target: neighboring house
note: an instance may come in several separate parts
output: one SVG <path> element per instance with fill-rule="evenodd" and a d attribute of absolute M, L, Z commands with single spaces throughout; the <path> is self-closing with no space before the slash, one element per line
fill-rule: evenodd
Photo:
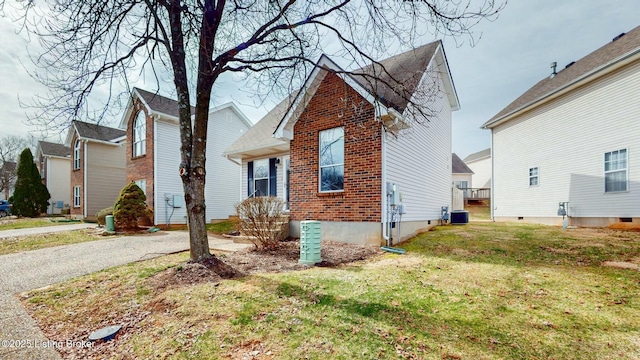
<path fill-rule="evenodd" d="M 542 80 L 485 123 L 483 127 L 492 130 L 493 183 L 492 188 L 492 215 L 495 220 L 515 220 L 551 224 L 562 224 L 562 216 L 558 216 L 559 204 L 568 202 L 569 225 L 602 226 L 618 222 L 640 222 L 640 147 L 636 147 L 640 133 L 640 28 L 637 27 L 577 61 L 569 64 L 561 70 Z"/>
<path fill-rule="evenodd" d="M 50 205 L 47 210 L 47 214 L 60 214 L 62 210 L 70 208 L 70 187 L 71 151 L 69 147 L 62 144 L 53 143 L 39 140 L 36 151 L 36 159 L 43 183 L 47 188 L 51 196 L 49 200 Z"/>
<path fill-rule="evenodd" d="M 462 161 L 473 171 L 472 182 L 476 188 L 489 189 L 491 188 L 491 176 L 492 172 L 491 153 L 491 149 L 489 148 L 469 155 Z"/>
<path fill-rule="evenodd" d="M 452 179 L 454 186 L 460 189 L 468 189 L 473 187 L 472 175 L 474 174 L 472 170 L 454 153 L 452 153 Z"/>
<path fill-rule="evenodd" d="M 93 218 L 102 209 L 113 206 L 121 190 L 126 184 L 126 170 L 125 155 L 126 133 L 122 130 L 95 124 L 78 121 L 73 121 L 69 130 L 66 140 L 66 145 L 70 147 L 71 152 L 70 201 L 70 215 L 77 218 Z"/>
<path fill-rule="evenodd" d="M 16 176 L 17 176 L 16 172 L 17 166 L 16 162 L 5 161 L 0 168 L 0 184 L 3 186 L 0 186 L 0 195 L 3 200 L 8 200 L 13 194 L 15 184 Z"/>
<path fill-rule="evenodd" d="M 321 220 L 322 239 L 355 243 L 381 244 L 392 235 L 395 243 L 436 224 L 441 215 L 441 207 L 451 204 L 451 112 L 460 107 L 441 42 L 437 41 L 380 62 L 388 73 L 380 84 L 367 80 L 372 73 L 381 73 L 380 66 L 370 66 L 354 71 L 355 75 L 348 75 L 326 56 L 322 56 L 300 91 L 284 100 L 226 151 L 228 157 L 242 162 L 243 198 L 260 195 L 280 196 L 288 203 L 290 218 L 290 235 L 300 236 L 300 222 L 304 220 Z M 409 99 L 432 111 L 430 119 L 419 117 L 409 103 Z M 404 208 L 401 225 L 390 230 L 391 222 L 399 220 L 397 206 L 401 201 Z"/>
<path fill-rule="evenodd" d="M 135 181 L 145 192 L 148 206 L 155 211 L 153 221 L 155 225 L 176 224 L 186 224 L 186 211 L 183 186 L 179 173 L 181 160 L 178 103 L 174 100 L 140 89 L 134 88 L 126 111 L 120 125 L 120 129 L 126 129 L 128 143 L 126 154 L 127 182 Z M 226 219 L 235 213 L 235 206 L 239 201 L 240 185 L 237 180 L 241 173 L 241 167 L 229 161 L 222 155 L 224 150 L 253 125 L 236 105 L 230 102 L 210 110 L 208 123 L 206 172 L 207 176 L 205 188 L 206 220 Z"/>

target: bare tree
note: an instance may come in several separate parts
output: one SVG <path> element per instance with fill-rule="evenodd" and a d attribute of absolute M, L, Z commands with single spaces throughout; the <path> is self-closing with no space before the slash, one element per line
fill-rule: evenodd
<path fill-rule="evenodd" d="M 8 199 L 9 195 L 8 192 L 15 182 L 17 177 L 17 160 L 20 154 L 24 149 L 32 147 L 34 142 L 32 138 L 13 135 L 7 135 L 0 138 L 0 191 L 5 193 L 5 195 Z"/>
<path fill-rule="evenodd" d="M 37 35 L 45 52 L 34 60 L 41 71 L 34 75 L 53 90 L 51 98 L 39 98 L 43 111 L 39 118 L 68 120 L 78 117 L 103 116 L 113 101 L 111 90 L 101 101 L 106 105 L 91 114 L 87 101 L 96 89 L 117 88 L 120 80 L 146 67 L 156 74 L 169 73 L 174 85 L 178 103 L 181 140 L 181 157 L 180 172 L 184 188 L 190 235 L 191 261 L 202 261 L 211 257 L 206 234 L 204 193 L 208 114 L 214 86 L 224 73 L 242 74 L 247 77 L 256 94 L 264 95 L 274 91 L 286 94 L 296 89 L 310 72 L 323 49 L 332 49 L 331 54 L 352 61 L 355 69 L 371 63 L 377 64 L 374 59 L 387 52 L 389 48 L 411 47 L 418 38 L 428 33 L 467 37 L 472 40 L 470 28 L 480 20 L 494 16 L 504 6 L 491 0 L 465 0 L 457 1 L 435 0 L 410 1 L 388 0 L 311 0 L 307 1 L 283 0 L 208 0 L 190 1 L 168 0 L 46 0 L 37 3 L 33 0 L 24 0 L 24 22 L 26 30 Z M 382 67 L 363 75 L 370 81 L 383 81 L 398 90 L 400 96 L 406 95 Z M 195 102 L 195 114 L 191 114 L 190 99 Z"/>

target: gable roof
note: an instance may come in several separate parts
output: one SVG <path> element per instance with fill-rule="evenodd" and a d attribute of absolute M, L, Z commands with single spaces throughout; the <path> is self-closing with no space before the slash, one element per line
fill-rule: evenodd
<path fill-rule="evenodd" d="M 78 138 L 82 140 L 95 141 L 110 144 L 115 144 L 126 137 L 126 132 L 120 129 L 74 120 L 71 125 L 67 138 L 66 145 L 71 145 L 71 141 L 73 137 L 74 132 L 78 134 Z"/>
<path fill-rule="evenodd" d="M 357 82 L 371 93 L 381 102 L 386 106 L 392 107 L 398 111 L 403 112 L 416 89 L 422 77 L 441 42 L 435 41 L 383 60 L 376 64 L 371 64 L 356 70 L 351 75 Z"/>
<path fill-rule="evenodd" d="M 292 139 L 293 128 L 298 117 L 304 110 L 328 71 L 332 71 L 339 76 L 365 99 L 375 106 L 376 117 L 385 120 L 400 120 L 402 129 L 410 126 L 402 121 L 402 114 L 416 91 L 421 80 L 434 58 L 439 58 L 434 64 L 443 81 L 447 97 L 453 110 L 459 110 L 459 102 L 455 89 L 441 41 L 438 40 L 362 68 L 351 71 L 345 71 L 325 55 L 322 55 L 273 133 L 274 136 L 283 139 Z"/>
<path fill-rule="evenodd" d="M 38 141 L 38 151 L 35 153 L 41 152 L 43 156 L 65 157 L 69 157 L 71 153 L 70 147 L 68 147 L 63 144 L 53 143 L 45 141 Z"/>
<path fill-rule="evenodd" d="M 273 154 L 288 151 L 289 147 L 288 141 L 281 140 L 271 136 L 289 107 L 295 96 L 295 92 L 283 100 L 278 104 L 254 125 L 237 139 L 231 146 L 226 149 L 223 155 L 232 158 L 244 158 L 261 155 Z"/>
<path fill-rule="evenodd" d="M 492 149 L 488 148 L 487 149 L 479 151 L 480 152 L 473 153 L 467 156 L 463 161 L 468 164 L 469 163 L 479 160 L 491 157 L 491 150 Z"/>
<path fill-rule="evenodd" d="M 490 128 L 508 120 L 520 112 L 535 106 L 543 101 L 562 94 L 570 90 L 571 85 L 579 85 L 610 72 L 615 65 L 624 65 L 640 53 L 640 25 L 622 36 L 617 37 L 612 41 L 565 68 L 552 77 L 547 77 L 539 82 L 482 125 L 483 128 Z"/>
<path fill-rule="evenodd" d="M 12 161 L 4 161 L 1 167 L 0 166 L 0 170 L 5 171 L 11 172 L 16 170 L 17 168 L 17 163 Z"/>
<path fill-rule="evenodd" d="M 452 174 L 473 174 L 474 172 L 454 153 L 452 153 Z"/>
<path fill-rule="evenodd" d="M 137 88 L 134 88 L 133 91 L 143 103 L 147 107 L 148 113 L 154 113 L 171 117 L 177 119 L 179 116 L 179 106 L 177 101 L 148 91 Z M 195 114 L 195 107 L 191 106 L 191 114 Z"/>

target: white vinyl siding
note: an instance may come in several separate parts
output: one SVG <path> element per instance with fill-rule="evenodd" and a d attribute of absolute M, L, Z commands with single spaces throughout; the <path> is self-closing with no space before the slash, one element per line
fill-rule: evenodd
<path fill-rule="evenodd" d="M 451 107 L 446 95 L 433 96 L 433 102 L 426 104 L 430 109 L 438 109 L 435 116 L 426 121 L 422 119 L 422 124 L 413 123 L 412 127 L 401 132 L 397 139 L 390 135 L 386 134 L 386 175 L 384 181 L 395 183 L 402 196 L 402 201 L 405 206 L 406 214 L 402 216 L 403 221 L 435 220 L 440 217 L 441 206 L 450 206 L 452 194 L 451 123 Z M 423 86 L 437 86 L 433 83 L 433 79 L 426 75 L 423 81 Z M 437 89 L 445 89 L 442 80 L 438 77 Z M 428 74 L 437 74 L 437 71 L 427 71 Z"/>
<path fill-rule="evenodd" d="M 209 118 L 206 167 L 207 173 L 207 180 L 205 190 L 205 196 L 207 200 L 207 221 L 214 219 L 226 219 L 231 215 L 235 215 L 235 205 L 239 202 L 238 197 L 242 190 L 246 191 L 246 180 L 239 181 L 241 174 L 241 166 L 222 156 L 223 152 L 250 128 L 241 118 L 239 114 L 230 106 L 210 113 Z"/>
<path fill-rule="evenodd" d="M 468 163 L 467 165 L 473 172 L 472 179 L 472 183 L 473 187 L 478 188 L 491 188 L 491 158 L 489 157 Z"/>
<path fill-rule="evenodd" d="M 172 199 L 173 195 L 184 198 L 184 193 L 182 181 L 179 175 L 180 153 L 180 139 L 179 128 L 177 124 L 172 122 L 156 121 L 154 145 L 156 166 L 155 172 L 154 197 L 154 215 L 156 224 L 186 224 L 187 220 L 186 215 L 186 207 L 182 203 L 183 206 L 176 208 L 170 207 L 171 201 L 167 202 L 165 195 Z M 207 173 L 207 183 L 211 181 Z M 205 205 L 209 206 L 208 200 Z"/>
<path fill-rule="evenodd" d="M 640 202 L 634 193 L 640 180 L 640 167 L 633 160 L 633 149 L 630 144 L 637 144 L 640 137 L 640 123 L 637 118 L 640 111 L 640 63 L 636 63 L 560 97 L 493 129 L 494 199 L 494 216 L 513 218 L 518 216 L 547 218 L 562 222 L 557 215 L 558 202 L 569 201 L 569 213 L 573 217 L 640 217 Z M 626 192 L 604 193 L 603 154 L 622 148 L 627 148 L 628 168 L 627 172 L 628 186 Z M 527 189 L 529 184 L 521 179 L 532 163 L 544 170 L 544 179 L 538 187 Z"/>

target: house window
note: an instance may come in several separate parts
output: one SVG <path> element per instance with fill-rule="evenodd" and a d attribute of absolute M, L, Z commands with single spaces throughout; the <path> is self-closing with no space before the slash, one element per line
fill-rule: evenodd
<path fill-rule="evenodd" d="M 139 111 L 133 125 L 133 157 L 141 156 L 146 153 L 146 119 L 145 115 L 143 111 Z"/>
<path fill-rule="evenodd" d="M 320 171 L 319 176 L 320 180 L 320 184 L 319 188 L 320 192 L 326 192 L 343 191 L 344 187 L 344 128 L 338 127 L 328 130 L 320 131 L 319 136 L 319 153 Z"/>
<path fill-rule="evenodd" d="M 80 169 L 80 164 L 81 160 L 80 157 L 80 153 L 81 141 L 77 139 L 74 145 L 74 157 L 73 168 L 77 170 L 78 169 Z"/>
<path fill-rule="evenodd" d="M 605 153 L 604 159 L 605 181 L 605 192 L 620 192 L 627 191 L 628 187 L 627 170 L 627 150 L 624 149 L 614 151 Z"/>
<path fill-rule="evenodd" d="M 41 179 L 44 179 L 45 177 L 45 157 L 43 156 L 41 156 Z"/>
<path fill-rule="evenodd" d="M 141 179 L 139 180 L 135 180 L 134 183 L 142 190 L 146 197 L 146 179 Z"/>
<path fill-rule="evenodd" d="M 539 184 L 539 171 L 538 167 L 534 167 L 529 169 L 529 186 L 538 186 Z"/>
<path fill-rule="evenodd" d="M 247 162 L 248 182 L 248 197 L 261 196 L 277 196 L 277 164 L 279 163 L 279 159 L 275 158 L 271 158 L 267 159 L 264 159 Z"/>
<path fill-rule="evenodd" d="M 81 187 L 79 186 L 74 186 L 74 194 L 73 201 L 74 207 L 80 207 L 81 203 Z"/>
<path fill-rule="evenodd" d="M 263 159 L 254 161 L 254 196 L 269 196 L 269 159 Z"/>

